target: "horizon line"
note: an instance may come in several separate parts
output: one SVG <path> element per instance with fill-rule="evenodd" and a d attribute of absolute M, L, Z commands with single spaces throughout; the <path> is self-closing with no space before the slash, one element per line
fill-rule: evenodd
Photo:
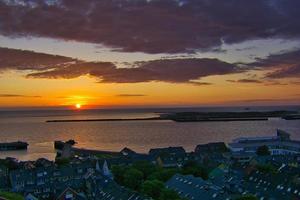
<path fill-rule="evenodd" d="M 178 109 L 183 108 L 181 109 L 187 108 L 185 109 L 194 108 L 239 108 L 246 107 L 244 108 L 263 107 L 300 107 L 300 104 L 282 104 L 266 105 L 260 104 L 262 105 L 225 105 L 218 104 L 214 105 L 207 105 L 202 105 L 160 105 L 138 106 L 131 106 L 133 105 L 127 106 L 90 106 L 90 105 L 86 107 L 83 106 L 80 110 L 74 108 L 74 106 L 28 106 L 6 107 L 0 107 L 0 112 L 5 111 L 59 111 L 77 111 L 98 110 L 122 110 L 141 109 Z"/>

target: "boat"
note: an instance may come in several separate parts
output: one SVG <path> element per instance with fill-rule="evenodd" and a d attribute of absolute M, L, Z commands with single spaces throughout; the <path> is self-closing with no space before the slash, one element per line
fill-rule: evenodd
<path fill-rule="evenodd" d="M 17 150 L 27 150 L 27 148 L 29 144 L 26 142 L 18 141 L 16 142 L 10 142 L 4 143 L 0 143 L 0 151 L 4 151 Z"/>

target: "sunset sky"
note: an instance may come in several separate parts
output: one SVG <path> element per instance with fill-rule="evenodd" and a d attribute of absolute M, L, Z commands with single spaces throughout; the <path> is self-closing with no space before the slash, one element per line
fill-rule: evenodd
<path fill-rule="evenodd" d="M 72 106 L 79 104 L 87 108 L 178 106 L 217 106 L 286 105 L 297 105 L 300 101 L 300 0 L 230 0 L 226 1 L 214 0 L 0 0 L 0 108 L 48 107 Z"/>

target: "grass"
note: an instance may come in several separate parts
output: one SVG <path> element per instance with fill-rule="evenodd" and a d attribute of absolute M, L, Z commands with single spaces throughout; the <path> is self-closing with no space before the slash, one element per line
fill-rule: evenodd
<path fill-rule="evenodd" d="M 8 192 L 1 192 L 0 190 L 0 197 L 4 198 L 8 200 L 24 200 L 23 196 L 20 195 L 20 194 Z"/>

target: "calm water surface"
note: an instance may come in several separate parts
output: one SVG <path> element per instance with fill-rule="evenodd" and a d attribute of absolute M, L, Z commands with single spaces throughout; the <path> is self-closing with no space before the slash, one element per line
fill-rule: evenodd
<path fill-rule="evenodd" d="M 0 159 L 9 156 L 24 160 L 33 160 L 42 157 L 50 159 L 54 159 L 55 155 L 53 144 L 53 140 L 64 140 L 73 139 L 78 142 L 77 147 L 96 149 L 118 151 L 126 146 L 138 152 L 146 152 L 151 148 L 155 147 L 178 146 L 183 146 L 189 151 L 193 150 L 197 144 L 220 141 L 230 142 L 233 138 L 244 136 L 257 136 L 274 135 L 278 127 L 291 133 L 292 138 L 300 140 L 300 120 L 288 121 L 277 119 L 266 121 L 221 122 L 202 122 L 178 123 L 171 121 L 135 121 L 113 122 L 79 122 L 57 123 L 45 123 L 46 120 L 55 119 L 81 119 L 104 118 L 127 118 L 150 117 L 157 116 L 157 112 L 164 112 L 175 111 L 170 109 L 140 109 L 138 110 L 107 110 L 81 111 L 77 112 L 73 111 L 26 111 L 18 112 L 6 111 L 0 112 L 0 142 L 21 140 L 29 142 L 29 147 L 27 151 L 22 151 L 0 152 Z M 185 109 L 175 110 L 176 111 L 228 111 L 229 108 L 191 108 L 190 110 Z M 299 110 L 299 107 L 287 108 Z M 238 109 L 230 108 L 233 112 Z M 258 109 L 262 110 L 268 108 L 264 107 Z M 271 108 L 277 110 L 280 108 Z"/>

